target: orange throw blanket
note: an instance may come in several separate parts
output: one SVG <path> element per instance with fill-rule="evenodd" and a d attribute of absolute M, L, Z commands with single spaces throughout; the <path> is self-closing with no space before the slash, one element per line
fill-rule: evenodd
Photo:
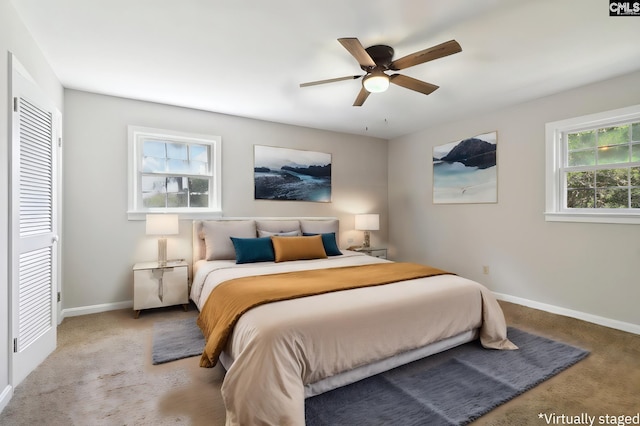
<path fill-rule="evenodd" d="M 225 347 L 229 336 L 239 318 L 250 309 L 267 303 L 362 287 L 374 286 L 414 279 L 451 273 L 436 268 L 412 263 L 398 262 L 301 271 L 248 277 L 229 280 L 217 286 L 210 294 L 198 318 L 197 322 L 207 341 L 200 363 L 200 367 L 214 367 L 218 360 L 218 356 Z"/>

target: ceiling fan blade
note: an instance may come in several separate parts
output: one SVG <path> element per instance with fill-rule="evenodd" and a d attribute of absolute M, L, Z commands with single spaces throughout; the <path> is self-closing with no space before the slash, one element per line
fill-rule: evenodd
<path fill-rule="evenodd" d="M 440 87 L 435 85 L 419 80 L 406 76 L 398 74 L 390 75 L 390 82 L 397 85 L 412 90 L 428 95 Z"/>
<path fill-rule="evenodd" d="M 362 75 L 354 75 L 352 76 L 348 76 L 329 79 L 323 80 L 304 83 L 303 83 L 298 86 L 302 87 L 305 87 L 323 84 L 336 82 L 346 80 L 353 80 L 362 77 Z"/>
<path fill-rule="evenodd" d="M 354 102 L 353 106 L 362 106 L 365 101 L 369 95 L 370 93 L 363 87 L 362 87 L 355 101 Z"/>
<path fill-rule="evenodd" d="M 451 40 L 439 45 L 419 51 L 401 58 L 392 62 L 389 67 L 390 70 L 400 70 L 443 57 L 460 52 L 462 51 L 461 47 L 456 40 Z"/>
<path fill-rule="evenodd" d="M 374 67 L 377 65 L 374 61 L 370 56 L 357 38 L 339 38 L 338 40 L 349 52 L 358 62 L 361 66 L 370 67 Z"/>

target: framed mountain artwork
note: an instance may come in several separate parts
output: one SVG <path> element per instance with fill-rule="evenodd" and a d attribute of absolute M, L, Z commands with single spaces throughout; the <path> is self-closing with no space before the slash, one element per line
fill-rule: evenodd
<path fill-rule="evenodd" d="M 497 131 L 493 131 L 439 146 L 433 147 L 433 204 L 492 203 L 497 203 Z"/>
<path fill-rule="evenodd" d="M 255 199 L 270 200 L 279 200 L 325 202 L 331 202 L 331 154 L 319 152 L 267 146 L 254 145 L 254 189 Z"/>

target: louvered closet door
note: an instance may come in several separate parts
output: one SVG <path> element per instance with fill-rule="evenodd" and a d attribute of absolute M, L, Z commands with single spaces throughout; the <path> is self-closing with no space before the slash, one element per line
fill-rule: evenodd
<path fill-rule="evenodd" d="M 55 110 L 38 92 L 37 88 L 14 69 L 12 75 L 13 117 L 12 123 L 11 194 L 12 207 L 11 222 L 12 259 L 11 264 L 13 312 L 12 319 L 13 343 L 12 382 L 15 387 L 41 362 L 56 348 L 57 245 L 57 220 L 56 207 L 57 173 L 56 166 L 57 148 L 54 122 L 57 118 Z"/>

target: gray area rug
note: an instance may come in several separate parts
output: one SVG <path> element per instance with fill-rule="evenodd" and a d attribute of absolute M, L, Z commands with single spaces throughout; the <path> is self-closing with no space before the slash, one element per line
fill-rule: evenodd
<path fill-rule="evenodd" d="M 508 336 L 521 349 L 513 351 L 500 351 L 483 349 L 477 341 L 441 353 L 308 399 L 305 404 L 307 426 L 370 425 L 427 425 L 431 426 L 467 424 L 495 408 L 564 370 L 587 356 L 588 351 L 509 327 Z"/>
<path fill-rule="evenodd" d="M 201 355 L 205 345 L 205 340 L 203 335 L 196 323 L 196 317 L 174 321 L 166 321 L 154 323 L 153 336 L 152 362 L 154 365 L 194 356 Z"/>

